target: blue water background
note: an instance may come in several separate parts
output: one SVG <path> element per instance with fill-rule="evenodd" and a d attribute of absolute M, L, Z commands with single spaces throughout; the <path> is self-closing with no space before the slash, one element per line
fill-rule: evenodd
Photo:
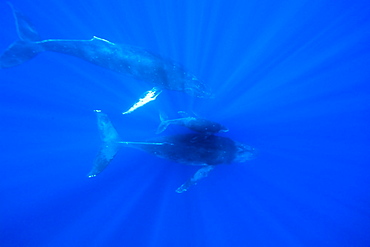
<path fill-rule="evenodd" d="M 164 92 L 157 100 L 129 115 L 121 115 L 151 86 L 66 55 L 46 52 L 28 62 L 16 67 L 0 70 L 0 148 L 1 172 L 0 189 L 0 245 L 5 247 L 62 246 L 238 246 L 340 246 L 363 247 L 370 246 L 370 138 L 369 115 L 370 106 L 369 79 L 370 4 L 366 1 L 260 1 L 190 0 L 104 1 L 100 0 L 32 1 L 13 0 L 13 4 L 30 18 L 43 38 L 90 39 L 95 35 L 113 42 L 138 46 L 179 62 L 213 88 L 216 98 L 209 100 L 195 99 L 178 92 Z M 101 109 L 109 115 L 123 140 L 138 141 L 153 137 L 159 121 L 158 109 L 165 110 L 170 117 L 175 117 L 178 110 L 193 111 L 201 116 L 222 123 L 231 130 L 223 135 L 256 147 L 259 151 L 258 158 L 247 163 L 220 166 L 186 193 L 178 194 L 174 190 L 196 171 L 195 167 L 180 165 L 134 149 L 122 149 L 108 168 L 94 180 L 86 178 L 100 145 L 94 109 Z M 0 2 L 0 50 L 4 51 L 17 37 L 12 13 L 5 2 Z M 173 125 L 166 134 L 184 133 L 188 130 Z"/>

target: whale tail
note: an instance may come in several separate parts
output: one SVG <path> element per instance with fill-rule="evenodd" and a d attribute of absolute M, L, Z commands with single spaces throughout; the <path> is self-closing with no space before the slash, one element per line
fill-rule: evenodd
<path fill-rule="evenodd" d="M 159 125 L 157 129 L 156 134 L 159 134 L 166 130 L 167 128 L 171 123 L 168 119 L 167 121 L 167 116 L 163 113 L 161 111 L 160 115 L 160 119 L 161 123 Z"/>
<path fill-rule="evenodd" d="M 42 51 L 42 47 L 37 44 L 37 41 L 40 41 L 40 37 L 34 27 L 28 19 L 22 13 L 17 10 L 8 2 L 9 5 L 12 9 L 15 20 L 16 27 L 19 39 L 12 43 L 4 53 L 0 55 L 0 68 L 7 68 L 19 65 L 26 61 L 30 60 Z"/>
<path fill-rule="evenodd" d="M 98 153 L 95 159 L 93 169 L 89 172 L 88 177 L 90 178 L 94 177 L 103 171 L 107 167 L 118 151 L 120 146 L 118 134 L 107 115 L 103 113 L 99 110 L 94 110 L 97 114 L 97 120 L 98 126 L 103 143 L 101 148 Z"/>

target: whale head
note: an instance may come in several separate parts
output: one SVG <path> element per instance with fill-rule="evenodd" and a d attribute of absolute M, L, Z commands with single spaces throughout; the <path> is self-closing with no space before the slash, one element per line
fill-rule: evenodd
<path fill-rule="evenodd" d="M 248 145 L 237 142 L 235 142 L 235 145 L 237 149 L 235 155 L 234 162 L 242 163 L 255 158 L 257 154 L 256 149 Z"/>

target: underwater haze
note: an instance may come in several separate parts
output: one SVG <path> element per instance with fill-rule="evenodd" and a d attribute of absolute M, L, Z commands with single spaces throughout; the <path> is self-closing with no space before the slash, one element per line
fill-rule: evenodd
<path fill-rule="evenodd" d="M 301 247 L 321 246 L 330 247 L 370 247 L 370 45 L 370 6 L 368 1 L 245 0 L 153 0 L 133 1 L 71 0 L 29 1 L 13 0 L 12 5 L 28 17 L 43 39 L 89 40 L 94 36 L 116 43 L 136 46 L 177 62 L 211 88 L 214 96 L 210 99 L 195 98 L 181 92 L 166 90 L 155 100 L 129 114 L 123 115 L 152 85 L 108 70 L 61 53 L 44 52 L 18 66 L 0 69 L 1 151 L 0 212 L 0 245 L 6 247 L 174 247 L 242 247 L 246 246 Z M 95 112 L 98 108 L 107 114 L 123 141 L 141 141 L 153 138 L 160 122 L 159 113 L 164 111 L 170 119 L 178 117 L 177 111 L 193 112 L 206 119 L 219 122 L 230 130 L 217 135 L 250 145 L 258 150 L 258 156 L 250 161 L 217 166 L 208 176 L 181 194 L 175 192 L 178 187 L 192 176 L 198 168 L 163 159 L 136 149 L 122 148 L 106 169 L 95 178 L 87 178 L 101 143 Z M 12 11 L 6 1 L 0 1 L 0 55 L 18 38 Z M 190 133 L 185 127 L 172 125 L 162 135 Z"/>

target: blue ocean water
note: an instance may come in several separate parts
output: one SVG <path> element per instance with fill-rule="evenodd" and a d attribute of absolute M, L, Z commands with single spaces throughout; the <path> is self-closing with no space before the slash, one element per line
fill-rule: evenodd
<path fill-rule="evenodd" d="M 42 246 L 258 246 L 340 246 L 363 247 L 370 246 L 370 142 L 369 113 L 370 107 L 369 78 L 370 6 L 367 1 L 241 1 L 210 0 L 80 1 L 25 1 L 15 0 L 11 3 L 28 16 L 43 38 L 88 39 L 97 36 L 113 42 L 138 46 L 180 63 L 214 90 L 215 99 L 196 99 L 178 92 L 166 91 L 155 101 L 128 115 L 121 115 L 151 86 L 63 54 L 46 52 L 19 66 L 0 70 L 1 147 L 0 245 L 5 247 Z M 226 125 L 231 131 L 222 135 L 258 148 L 259 157 L 243 164 L 221 165 L 183 195 L 175 193 L 176 188 L 193 175 L 197 168 L 174 163 L 134 149 L 122 149 L 105 171 L 94 179 L 86 178 L 101 144 L 93 109 L 101 109 L 108 114 L 122 138 L 128 141 L 140 141 L 154 136 L 159 122 L 158 108 L 174 118 L 179 110 L 191 112 Z M 0 2 L 0 52 L 5 51 L 17 38 L 13 16 L 8 4 Z M 183 133 L 188 131 L 179 126 L 171 126 L 166 134 Z"/>

